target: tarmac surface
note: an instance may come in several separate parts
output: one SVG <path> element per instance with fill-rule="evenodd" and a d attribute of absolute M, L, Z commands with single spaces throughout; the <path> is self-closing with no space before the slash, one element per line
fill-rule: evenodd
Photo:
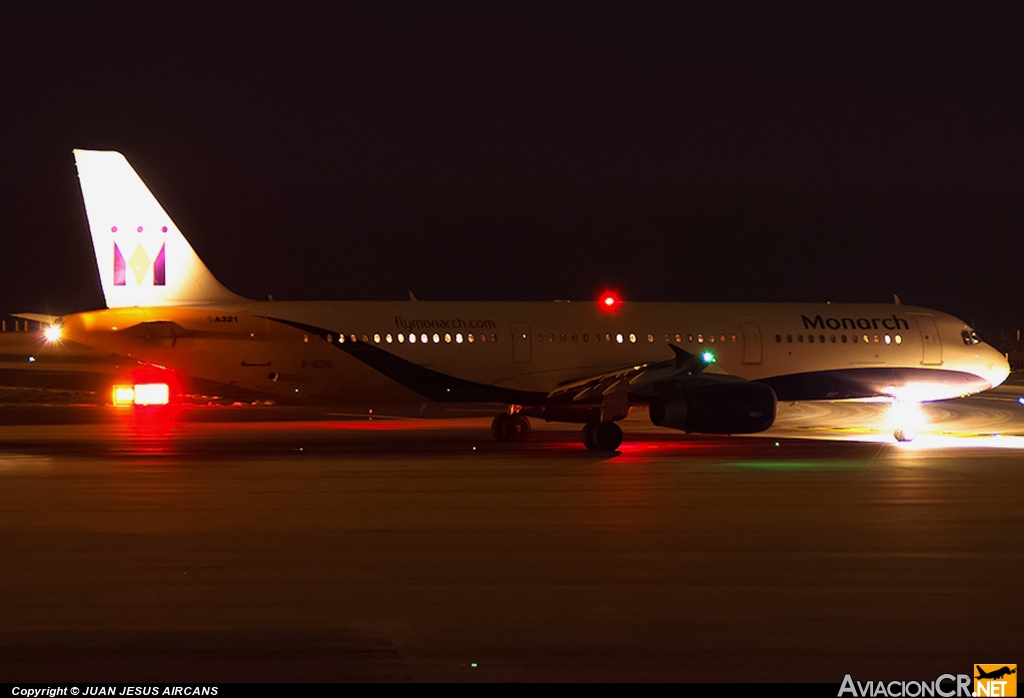
<path fill-rule="evenodd" d="M 524 444 L 493 443 L 487 419 L 434 422 L 336 419 L 272 407 L 211 407 L 141 413 L 104 407 L 0 406 L 0 682 L 431 681 L 579 680 L 736 682 L 777 680 L 839 683 L 847 672 L 859 680 L 931 680 L 943 673 L 969 673 L 976 662 L 1018 662 L 1024 649 L 1019 612 L 1024 555 L 1024 408 L 1010 385 L 972 399 L 924 406 L 928 425 L 913 444 L 894 444 L 886 405 L 823 403 L 781 405 L 776 428 L 757 437 L 698 437 L 651 427 L 641 412 L 624 423 L 626 441 L 617 454 L 595 454 L 582 448 L 577 427 L 534 422 L 534 439 Z"/>

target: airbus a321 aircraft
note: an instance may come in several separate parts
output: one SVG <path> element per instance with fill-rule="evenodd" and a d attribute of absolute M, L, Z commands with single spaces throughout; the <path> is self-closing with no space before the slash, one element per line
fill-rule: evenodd
<path fill-rule="evenodd" d="M 335 403 L 340 410 L 362 414 L 429 417 L 490 411 L 494 436 L 500 440 L 524 440 L 530 432 L 529 417 L 583 424 L 583 442 L 590 449 L 614 451 L 623 440 L 618 422 L 636 405 L 647 405 L 654 424 L 686 432 L 728 434 L 761 432 L 774 424 L 777 401 L 869 399 L 914 403 L 968 395 L 999 385 L 1008 375 L 1008 362 L 961 320 L 936 311 L 901 305 L 649 303 L 622 302 L 611 295 L 596 302 L 258 302 L 234 295 L 216 280 L 121 153 L 75 150 L 75 157 L 107 309 L 69 315 L 53 321 L 68 339 L 137 362 L 142 375 L 151 370 L 173 378 L 145 379 L 115 389 L 115 402 L 165 402 L 177 392 L 203 390 L 282 403 Z M 899 428 L 894 435 L 900 440 L 914 438 L 911 428 Z"/>

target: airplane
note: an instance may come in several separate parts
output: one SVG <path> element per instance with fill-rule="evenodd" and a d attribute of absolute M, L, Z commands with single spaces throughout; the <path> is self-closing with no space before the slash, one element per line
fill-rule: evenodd
<path fill-rule="evenodd" d="M 530 435 L 530 418 L 583 424 L 582 441 L 589 450 L 615 451 L 624 439 L 618 423 L 637 405 L 647 406 L 653 424 L 690 433 L 743 434 L 762 432 L 773 425 L 778 401 L 825 400 L 881 400 L 907 404 L 964 396 L 1000 385 L 1010 372 L 1006 359 L 958 318 L 933 310 L 899 304 L 693 303 L 627 302 L 610 293 L 595 302 L 369 302 L 313 302 L 257 301 L 237 296 L 218 282 L 123 155 L 113 151 L 74 150 L 106 308 L 54 318 L 30 314 L 72 341 L 136 363 L 140 372 L 135 384 L 115 387 L 114 402 L 162 403 L 185 391 L 205 390 L 282 404 L 324 404 L 356 414 L 433 417 L 461 414 L 494 415 L 491 432 L 500 441 L 523 441 Z M 902 442 L 915 437 L 913 426 L 901 425 L 893 435 Z"/>
<path fill-rule="evenodd" d="M 987 672 L 982 669 L 980 665 L 975 665 L 979 675 L 974 678 L 981 679 L 1000 679 L 1008 675 L 1016 673 L 1016 669 L 1010 669 L 1009 666 L 1004 666 L 991 672 Z"/>

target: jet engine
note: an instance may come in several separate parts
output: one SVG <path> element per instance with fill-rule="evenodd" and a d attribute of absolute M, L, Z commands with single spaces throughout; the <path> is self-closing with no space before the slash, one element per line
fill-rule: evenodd
<path fill-rule="evenodd" d="M 651 420 L 656 425 L 689 432 L 723 434 L 757 433 L 772 427 L 776 414 L 776 395 L 769 386 L 751 382 L 737 382 L 702 386 L 675 393 L 669 393 L 651 400 L 649 411 Z"/>

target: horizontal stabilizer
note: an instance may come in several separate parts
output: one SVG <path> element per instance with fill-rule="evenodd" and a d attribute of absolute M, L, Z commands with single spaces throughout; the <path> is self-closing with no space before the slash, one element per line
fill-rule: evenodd
<path fill-rule="evenodd" d="M 60 320 L 60 316 L 55 316 L 46 314 L 34 313 L 12 313 L 11 316 L 17 318 L 37 322 L 46 325 L 51 325 L 56 323 Z"/>

